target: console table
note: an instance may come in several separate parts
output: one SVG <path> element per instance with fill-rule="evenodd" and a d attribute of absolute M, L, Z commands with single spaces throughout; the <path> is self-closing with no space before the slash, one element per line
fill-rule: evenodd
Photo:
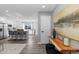
<path fill-rule="evenodd" d="M 68 53 L 66 52 L 70 53 L 79 51 L 79 49 L 77 48 L 76 48 L 69 46 L 65 46 L 63 41 L 57 38 L 55 39 L 54 40 L 52 36 L 49 36 L 49 39 L 52 44 L 56 47 L 56 49 L 62 53 Z"/>

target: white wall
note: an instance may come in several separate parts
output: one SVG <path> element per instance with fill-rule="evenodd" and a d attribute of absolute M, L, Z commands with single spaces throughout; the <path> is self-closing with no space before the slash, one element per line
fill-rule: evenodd
<path fill-rule="evenodd" d="M 23 21 L 23 28 L 24 29 L 26 28 L 24 27 L 26 24 L 27 26 L 29 22 L 32 26 L 31 27 L 33 28 L 30 28 L 36 31 L 36 34 L 38 34 L 38 19 L 35 20 L 34 18 L 33 20 L 29 20 Z"/>

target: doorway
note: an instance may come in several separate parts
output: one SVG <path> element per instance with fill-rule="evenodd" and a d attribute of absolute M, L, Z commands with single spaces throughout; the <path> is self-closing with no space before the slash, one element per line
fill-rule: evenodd
<path fill-rule="evenodd" d="M 48 14 L 42 14 L 44 15 L 40 15 L 40 40 L 41 44 L 45 44 L 49 43 L 48 36 L 51 35 L 51 16 Z"/>

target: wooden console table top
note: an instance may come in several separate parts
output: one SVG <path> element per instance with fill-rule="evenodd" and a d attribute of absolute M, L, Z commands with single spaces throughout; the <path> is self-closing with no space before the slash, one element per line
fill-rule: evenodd
<path fill-rule="evenodd" d="M 69 46 L 64 45 L 64 42 L 61 40 L 57 38 L 55 39 L 52 38 L 52 36 L 49 36 L 49 39 L 51 43 L 55 46 L 58 51 L 63 52 L 70 52 L 79 51 L 79 49 Z"/>

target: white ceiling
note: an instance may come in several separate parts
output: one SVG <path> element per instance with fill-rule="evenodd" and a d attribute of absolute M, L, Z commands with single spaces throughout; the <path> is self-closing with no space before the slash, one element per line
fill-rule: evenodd
<path fill-rule="evenodd" d="M 21 16 L 24 15 L 22 16 L 32 15 L 41 11 L 45 11 L 44 12 L 46 11 L 49 12 L 53 11 L 56 6 L 56 4 L 45 4 L 47 5 L 43 4 L 47 7 L 46 8 L 42 8 L 42 4 L 0 4 L 0 16 L 4 16 L 9 14 L 10 16 L 11 14 L 14 15 L 12 14 Z M 5 12 L 5 10 L 8 10 L 8 12 Z"/>

